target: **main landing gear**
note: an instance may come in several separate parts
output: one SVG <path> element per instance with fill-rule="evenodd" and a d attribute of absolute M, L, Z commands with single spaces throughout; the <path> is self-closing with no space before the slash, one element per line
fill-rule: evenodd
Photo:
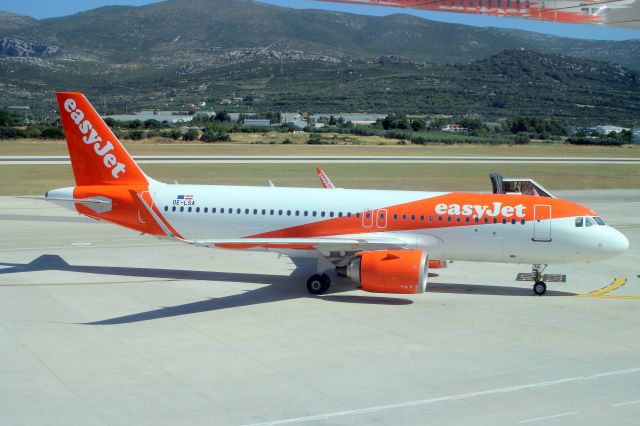
<path fill-rule="evenodd" d="M 319 295 L 324 293 L 330 288 L 331 284 L 330 277 L 326 274 L 315 274 L 309 278 L 307 282 L 307 288 L 310 293 L 314 295 Z"/>
<path fill-rule="evenodd" d="M 532 268 L 532 273 L 534 276 L 534 281 L 533 290 L 535 294 L 541 296 L 546 293 L 546 284 L 543 280 L 543 273 L 547 266 L 546 264 L 542 268 L 540 264 L 534 264 Z"/>

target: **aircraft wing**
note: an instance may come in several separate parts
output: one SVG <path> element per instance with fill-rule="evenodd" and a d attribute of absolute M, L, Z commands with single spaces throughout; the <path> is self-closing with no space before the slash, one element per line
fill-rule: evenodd
<path fill-rule="evenodd" d="M 326 2 L 343 3 L 372 6 L 380 6 L 426 10 L 434 12 L 445 12 L 497 16 L 567 23 L 599 25 L 625 28 L 640 29 L 640 0 L 483 0 L 429 0 L 425 1 L 411 0 L 317 0 Z"/>
<path fill-rule="evenodd" d="M 275 249 L 289 249 L 296 250 L 345 251 L 370 250 L 376 249 L 393 248 L 399 249 L 408 245 L 407 241 L 398 238 L 388 237 L 379 237 L 360 236 L 356 237 L 323 237 L 301 238 L 254 238 L 205 240 L 185 241 L 191 244 L 198 246 L 217 248 L 236 249 L 268 248 Z"/>

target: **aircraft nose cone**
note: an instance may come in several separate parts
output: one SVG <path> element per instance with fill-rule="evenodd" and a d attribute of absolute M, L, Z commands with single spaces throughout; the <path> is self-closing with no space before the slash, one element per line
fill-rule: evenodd
<path fill-rule="evenodd" d="M 623 253 L 627 251 L 629 247 L 629 241 L 625 235 L 618 231 L 612 228 L 612 232 L 607 245 L 608 251 L 613 252 L 611 253 L 619 254 Z"/>

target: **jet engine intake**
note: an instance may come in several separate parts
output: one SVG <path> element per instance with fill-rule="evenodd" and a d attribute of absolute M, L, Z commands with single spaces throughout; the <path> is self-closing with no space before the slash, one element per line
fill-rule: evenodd
<path fill-rule="evenodd" d="M 426 290 L 429 262 L 427 253 L 421 250 L 382 250 L 363 252 L 359 253 L 357 258 L 353 259 L 347 268 L 347 276 L 354 281 L 361 283 L 362 289 L 369 292 L 382 293 L 415 294 L 422 293 Z"/>

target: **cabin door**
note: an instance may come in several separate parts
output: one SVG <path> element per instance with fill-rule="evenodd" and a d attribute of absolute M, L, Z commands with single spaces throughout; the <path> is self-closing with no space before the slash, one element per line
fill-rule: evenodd
<path fill-rule="evenodd" d="M 552 238 L 551 237 L 551 205 L 534 205 L 534 215 L 533 240 L 543 242 L 550 242 Z"/>

